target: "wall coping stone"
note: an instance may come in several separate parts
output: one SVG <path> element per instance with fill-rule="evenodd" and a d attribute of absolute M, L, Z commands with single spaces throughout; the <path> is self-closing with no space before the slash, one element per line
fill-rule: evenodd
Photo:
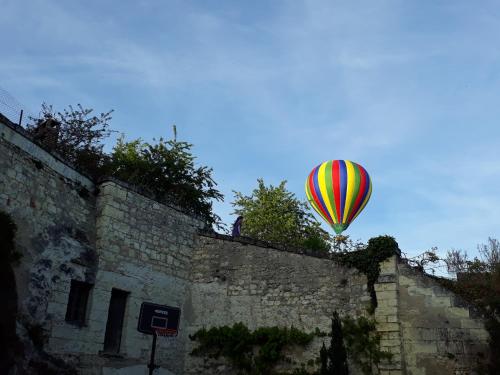
<path fill-rule="evenodd" d="M 116 178 L 112 176 L 106 176 L 98 179 L 98 186 L 101 186 L 106 183 L 109 182 L 113 183 L 127 190 L 142 196 L 146 198 L 154 201 L 165 206 L 190 217 L 197 220 L 204 221 L 203 217 L 194 213 L 187 209 L 183 208 L 179 206 L 174 203 L 170 202 L 166 199 L 159 199 L 153 194 L 149 192 L 145 189 L 140 187 L 121 180 Z"/>
<path fill-rule="evenodd" d="M 38 142 L 21 126 L 12 122 L 2 114 L 0 112 L 0 129 L 2 138 L 5 138 L 10 143 L 18 147 L 33 157 L 40 159 L 40 155 L 35 155 L 33 147 L 30 147 L 16 137 L 11 134 L 7 139 L 3 128 L 3 126 L 20 136 L 35 146 L 35 148 L 39 148 L 43 156 L 43 162 L 47 163 L 51 157 L 58 162 L 63 164 L 77 174 L 80 175 L 80 179 L 76 179 L 74 176 L 69 177 L 57 169 L 56 171 L 62 174 L 66 177 L 76 180 L 83 185 L 89 188 L 94 187 L 94 182 L 92 178 L 84 172 L 80 171 L 71 163 L 56 152 L 47 148 L 42 144 Z M 51 163 L 51 167 L 55 170 L 53 163 Z"/>
<path fill-rule="evenodd" d="M 250 237 L 242 236 L 234 237 L 229 235 L 221 234 L 211 230 L 200 229 L 198 232 L 199 236 L 206 237 L 227 241 L 236 242 L 246 245 L 252 245 L 260 247 L 265 248 L 302 255 L 303 255 L 335 261 L 330 254 L 318 253 L 312 251 L 307 249 L 293 247 L 261 240 L 255 239 Z"/>
<path fill-rule="evenodd" d="M 234 237 L 229 235 L 218 233 L 212 230 L 201 229 L 198 230 L 198 234 L 203 237 L 207 237 L 226 241 L 237 242 L 246 245 L 252 245 L 275 250 L 313 257 L 323 259 L 327 259 L 339 263 L 335 256 L 338 253 L 321 253 L 308 249 L 282 245 L 282 244 L 265 241 L 243 236 Z M 400 260 L 400 253 L 396 253 L 395 256 Z M 350 253 L 354 253 L 357 251 L 352 251 Z M 364 250 L 356 250 L 360 252 Z"/>

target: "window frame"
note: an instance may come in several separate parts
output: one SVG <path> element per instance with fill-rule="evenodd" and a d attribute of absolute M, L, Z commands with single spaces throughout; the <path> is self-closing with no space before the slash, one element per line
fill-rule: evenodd
<path fill-rule="evenodd" d="M 75 325 L 81 327 L 86 326 L 88 311 L 88 309 L 91 291 L 94 285 L 83 281 L 72 279 L 66 308 L 65 321 L 69 324 Z"/>

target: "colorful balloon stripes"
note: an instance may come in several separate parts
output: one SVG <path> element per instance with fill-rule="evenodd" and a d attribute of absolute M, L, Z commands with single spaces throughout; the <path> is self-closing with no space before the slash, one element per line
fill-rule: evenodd
<path fill-rule="evenodd" d="M 346 229 L 365 207 L 371 195 L 372 187 L 371 179 L 365 169 L 359 164 L 346 160 L 333 160 L 324 162 L 313 169 L 306 180 L 305 189 L 308 201 L 314 209 L 325 221 L 329 223 L 337 234 L 339 234 Z"/>

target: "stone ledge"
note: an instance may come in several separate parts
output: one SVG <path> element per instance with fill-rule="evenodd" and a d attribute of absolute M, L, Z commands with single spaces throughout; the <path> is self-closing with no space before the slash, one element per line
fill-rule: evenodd
<path fill-rule="evenodd" d="M 5 139 L 10 144 L 16 147 L 44 164 L 63 176 L 81 184 L 87 188 L 94 188 L 94 180 L 85 173 L 80 171 L 73 165 L 55 152 L 48 149 L 40 143 L 36 142 L 33 138 L 25 129 L 18 125 L 13 123 L 0 113 L 0 121 L 1 138 Z M 51 164 L 50 159 L 63 165 L 57 168 L 52 161 Z M 6 129 L 1 129 L 3 126 Z"/>
<path fill-rule="evenodd" d="M 250 245 L 257 246 L 263 248 L 267 248 L 296 254 L 309 256 L 323 259 L 327 259 L 335 261 L 329 254 L 324 254 L 312 252 L 311 250 L 288 247 L 278 244 L 242 236 L 235 237 L 218 233 L 214 231 L 201 229 L 203 230 L 198 230 L 198 234 L 203 237 L 213 238 L 218 240 L 236 242 L 245 245 Z"/>
<path fill-rule="evenodd" d="M 193 213 L 188 210 L 181 207 L 175 204 L 174 202 L 167 199 L 160 199 L 156 197 L 150 192 L 138 186 L 123 181 L 111 176 L 107 176 L 99 179 L 96 186 L 100 187 L 103 186 L 107 183 L 111 183 L 115 184 L 124 189 L 132 192 L 142 196 L 157 203 L 158 203 L 192 218 L 200 221 L 204 221 L 202 217 Z"/>

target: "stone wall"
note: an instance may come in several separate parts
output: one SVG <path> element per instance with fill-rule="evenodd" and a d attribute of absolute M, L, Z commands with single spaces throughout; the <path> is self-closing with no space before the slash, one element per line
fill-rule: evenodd
<path fill-rule="evenodd" d="M 157 362 L 164 374 L 235 374 L 224 361 L 209 361 L 188 355 L 195 344 L 187 337 L 199 329 L 242 322 L 252 329 L 263 326 L 294 326 L 306 331 L 329 331 L 333 309 L 350 316 L 365 315 L 370 302 L 364 275 L 328 260 L 223 236 L 198 233 L 203 223 L 173 207 L 154 201 L 121 182 L 108 180 L 97 185 L 55 155 L 50 154 L 28 139 L 21 129 L 0 122 L 0 210 L 10 213 L 17 225 L 16 247 L 23 255 L 20 265 L 14 268 L 18 300 L 18 333 L 24 345 L 23 358 L 19 358 L 17 373 L 29 373 L 34 366 L 48 366 L 61 358 L 77 368 L 81 374 L 145 374 L 152 338 L 136 331 L 140 305 L 146 301 L 182 308 L 179 337 L 162 344 L 157 354 Z M 452 293 L 440 287 L 436 281 L 410 268 L 395 257 L 381 263 L 381 274 L 375 288 L 378 304 L 375 315 L 382 338 L 381 347 L 393 353 L 393 362 L 381 365 L 381 374 L 472 374 L 481 360 L 487 356 L 487 334 L 480 319 Z M 102 352 L 111 293 L 114 288 L 128 293 L 120 351 L 114 356 Z M 85 324 L 77 327 L 64 319 L 72 279 L 93 284 Z M 317 357 L 321 344 L 329 338 L 316 338 L 306 349 L 290 352 L 295 367 Z M 33 332 L 45 339 L 43 350 L 35 348 L 36 339 Z"/>
<path fill-rule="evenodd" d="M 71 279 L 85 280 L 93 283 L 97 266 L 95 248 L 95 197 L 92 193 L 93 183 L 28 140 L 10 127 L 0 123 L 0 209 L 10 214 L 17 225 L 16 246 L 23 256 L 19 266 L 14 268 L 16 279 L 18 298 L 18 330 L 24 339 L 24 367 L 30 360 L 37 361 L 37 352 L 28 337 L 34 326 L 44 336 L 52 337 L 61 323 L 59 316 L 63 308 L 63 321 L 67 300 L 68 285 Z M 72 337 L 76 345 L 84 345 L 83 341 L 76 343 L 79 337 Z"/>
<path fill-rule="evenodd" d="M 137 332 L 137 324 L 141 302 L 145 301 L 177 307 L 184 311 L 184 301 L 188 293 L 192 251 L 195 247 L 196 233 L 202 224 L 200 221 L 134 192 L 113 182 L 105 182 L 100 187 L 97 217 L 97 248 L 100 255 L 100 264 L 97 277 L 94 301 L 105 307 L 112 287 L 130 292 L 124 332 L 125 342 L 123 346 L 123 355 L 129 358 L 136 358 L 138 364 L 145 364 L 149 358 L 152 337 Z M 179 336 L 170 345 L 168 350 L 159 350 L 157 354 L 157 363 L 176 373 L 182 373 L 184 346 L 187 339 L 185 326 L 181 323 Z M 114 365 L 119 366 L 121 360 L 116 360 Z"/>
<path fill-rule="evenodd" d="M 478 371 L 488 358 L 488 334 L 484 327 L 484 322 L 474 309 L 465 304 L 460 298 L 441 286 L 434 280 L 400 262 L 399 267 L 399 317 L 402 334 L 402 345 L 404 349 L 404 361 L 406 365 L 406 373 L 410 375 L 425 375 L 436 374 L 449 375 L 482 373 Z"/>
<path fill-rule="evenodd" d="M 0 124 L 0 209 L 10 214 L 18 227 L 15 246 L 24 255 L 19 266 L 15 267 L 19 309 L 18 320 L 18 333 L 23 338 L 25 359 L 17 371 L 26 371 L 30 361 L 38 361 L 42 352 L 55 356 L 49 362 L 62 358 L 80 369 L 79 373 L 86 374 L 143 372 L 149 359 L 152 337 L 136 331 L 141 302 L 151 302 L 184 308 L 185 297 L 188 293 L 192 251 L 195 246 L 196 232 L 203 225 L 198 219 L 188 216 L 177 209 L 157 202 L 136 192 L 130 187 L 117 181 L 107 181 L 97 185 L 60 160 L 32 142 L 14 124 Z M 111 292 L 113 288 L 128 292 L 120 352 L 112 356 L 102 352 Z M 82 327 L 65 321 L 69 293 L 72 280 L 83 281 L 93 284 L 88 304 L 87 319 Z M 179 337 L 167 347 L 159 349 L 156 362 L 166 371 L 182 374 L 185 337 L 182 325 Z M 46 339 L 42 351 L 35 349 L 27 331 L 37 327 Z M 49 366 L 45 363 L 36 366 Z"/>
<path fill-rule="evenodd" d="M 381 366 L 382 374 L 397 375 L 401 374 L 416 375 L 431 375 L 436 374 L 451 375 L 484 373 L 485 363 L 488 359 L 488 334 L 484 327 L 482 316 L 473 308 L 464 303 L 462 299 L 440 285 L 436 279 L 410 267 L 398 257 L 392 257 L 381 264 L 381 274 L 375 287 L 378 303 L 375 315 L 381 335 L 381 348 L 393 353 L 392 363 L 386 363 Z"/>
<path fill-rule="evenodd" d="M 195 234 L 201 224 L 198 220 L 156 202 L 112 181 L 100 184 L 96 207 L 96 248 L 99 255 L 99 264 L 92 295 L 92 307 L 89 314 L 88 326 L 80 330 L 91 345 L 72 347 L 67 344 L 74 334 L 74 328 L 64 324 L 55 333 L 51 343 L 51 350 L 60 353 L 73 353 L 78 352 L 86 355 L 80 365 L 81 373 L 98 374 L 101 369 L 134 368 L 138 366 L 144 370 L 149 359 L 152 337 L 138 332 L 137 323 L 142 302 L 149 302 L 183 308 L 184 301 L 189 285 L 189 274 L 191 263 L 191 253 L 194 246 Z M 128 292 L 126 313 L 119 356 L 101 353 L 106 326 L 109 302 L 113 288 Z M 182 324 L 180 334 L 168 349 L 159 349 L 157 353 L 156 364 L 175 373 L 182 373 L 185 336 Z M 96 358 L 96 352 L 101 355 Z M 80 337 L 79 344 L 83 344 Z"/>
<path fill-rule="evenodd" d="M 224 239 L 202 236 L 193 257 L 192 282 L 189 301 L 185 311 L 189 333 L 193 333 L 199 329 L 242 322 L 251 329 L 264 326 L 296 327 L 307 332 L 313 332 L 316 328 L 324 332 L 330 332 L 332 312 L 337 309 L 341 315 L 357 316 L 365 314 L 370 301 L 366 285 L 366 277 L 355 270 L 342 267 L 332 261 L 233 241 L 228 237 Z M 205 363 L 202 359 L 187 355 L 185 374 L 230 374 L 235 373 L 222 362 Z M 317 338 L 304 352 L 294 353 L 295 367 L 318 357 L 321 344 L 329 338 Z"/>
<path fill-rule="evenodd" d="M 404 363 L 402 355 L 402 343 L 401 330 L 399 318 L 400 312 L 400 308 L 398 288 L 399 279 L 398 275 L 397 256 L 393 256 L 380 264 L 380 275 L 377 283 L 374 285 L 377 298 L 377 307 L 374 313 L 377 323 L 377 329 L 381 336 L 381 349 L 392 353 L 393 357 L 391 361 L 382 363 L 380 367 L 382 375 L 397 375 L 404 374 Z"/>

